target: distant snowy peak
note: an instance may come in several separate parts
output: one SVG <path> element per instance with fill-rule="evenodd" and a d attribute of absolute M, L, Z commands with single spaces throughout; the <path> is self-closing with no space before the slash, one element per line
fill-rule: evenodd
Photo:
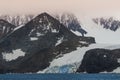
<path fill-rule="evenodd" d="M 0 38 L 4 37 L 8 34 L 12 32 L 14 30 L 15 26 L 4 20 L 0 19 Z"/>
<path fill-rule="evenodd" d="M 77 31 L 79 34 L 80 35 L 76 34 L 76 35 L 81 36 L 83 36 L 88 33 L 87 32 L 85 29 L 83 29 L 79 21 L 78 20 L 78 19 L 74 14 L 70 13 L 64 13 L 60 15 L 58 14 L 57 13 L 54 17 L 58 20 L 71 31 L 75 34 Z"/>
<path fill-rule="evenodd" d="M 26 15 L 0 15 L 0 19 L 2 19 L 9 22 L 10 23 L 16 26 L 18 26 L 23 25 L 27 23 L 34 18 L 34 15 L 30 14 Z"/>
<path fill-rule="evenodd" d="M 103 18 L 94 18 L 93 21 L 97 24 L 102 26 L 103 28 L 108 29 L 112 31 L 117 31 L 120 27 L 120 21 L 112 17 L 107 18 L 101 17 Z"/>

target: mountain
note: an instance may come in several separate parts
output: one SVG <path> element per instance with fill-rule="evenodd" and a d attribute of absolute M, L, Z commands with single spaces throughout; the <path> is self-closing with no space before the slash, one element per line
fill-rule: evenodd
<path fill-rule="evenodd" d="M 55 16 L 53 17 L 47 13 L 43 13 L 28 21 L 26 24 L 22 25 L 16 27 L 16 26 L 10 28 L 9 33 L 6 33 L 3 27 L 1 28 L 1 32 L 5 32 L 4 34 L 5 36 L 0 38 L 0 73 L 77 73 L 103 73 L 105 72 L 110 73 L 114 73 L 118 72 L 119 74 L 120 63 L 119 59 L 120 57 L 119 53 L 120 49 L 120 46 L 114 46 L 112 45 L 115 41 L 118 45 L 119 41 L 119 37 L 118 37 L 120 33 L 119 28 L 115 31 L 114 31 L 109 28 L 105 27 L 106 29 L 103 28 L 103 24 L 101 25 L 91 18 L 86 17 L 80 18 L 80 23 L 78 19 L 78 18 L 71 14 L 66 14 L 59 16 L 59 14 L 56 18 Z M 86 36 L 94 36 L 92 37 L 87 37 L 81 36 L 82 32 L 78 30 L 81 29 L 86 30 L 87 33 Z M 6 24 L 10 24 L 5 28 L 9 28 L 11 24 L 4 20 L 0 20 L 3 21 L 0 23 L 2 26 Z M 110 25 L 115 20 L 111 19 L 108 21 L 112 21 L 108 24 Z M 108 43 L 111 42 L 112 44 L 98 44 L 101 43 Z M 98 43 L 95 43 L 95 39 L 96 41 Z"/>
<path fill-rule="evenodd" d="M 113 17 L 107 18 L 103 18 L 105 17 L 101 18 L 96 18 L 92 20 L 97 24 L 102 26 L 100 27 L 106 28 L 104 29 L 108 29 L 112 31 L 117 31 L 120 27 L 120 21 L 119 20 L 115 20 Z"/>
<path fill-rule="evenodd" d="M 95 39 L 91 37 L 85 37 L 77 36 L 70 31 L 69 29 L 59 22 L 59 21 L 48 14 L 46 13 L 42 13 L 23 26 L 20 26 L 20 27 L 16 29 L 6 37 L 0 40 L 0 62 L 1 67 L 0 69 L 0 73 L 23 73 L 28 72 L 26 73 L 32 72 L 36 72 L 40 70 L 42 70 L 48 67 L 49 66 L 51 61 L 56 58 L 62 56 L 60 55 L 65 54 L 73 51 L 77 49 L 77 47 L 81 47 L 88 46 L 93 43 L 95 43 Z"/>
<path fill-rule="evenodd" d="M 8 22 L 4 20 L 0 19 L 0 39 L 3 38 L 13 31 L 16 26 L 15 26 Z"/>
<path fill-rule="evenodd" d="M 70 13 L 64 13 L 60 15 L 59 14 L 55 15 L 55 18 L 58 20 L 71 31 L 74 33 L 78 32 L 79 34 L 80 32 L 81 36 L 85 36 L 83 35 L 87 34 L 87 31 L 81 27 L 81 25 L 79 21 L 78 20 L 78 19 L 74 14 Z"/>

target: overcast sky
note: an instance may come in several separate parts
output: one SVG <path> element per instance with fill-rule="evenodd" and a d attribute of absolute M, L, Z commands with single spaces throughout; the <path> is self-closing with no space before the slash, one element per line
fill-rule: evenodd
<path fill-rule="evenodd" d="M 119 16 L 120 12 L 120 0 L 0 0 L 0 13 L 13 14 L 21 14 L 21 13 L 23 14 L 38 13 L 36 14 L 47 11 L 48 12 L 52 13 L 57 12 L 55 13 L 62 12 L 72 12 L 77 14 L 81 14 L 93 16 L 98 15 L 110 15 Z"/>

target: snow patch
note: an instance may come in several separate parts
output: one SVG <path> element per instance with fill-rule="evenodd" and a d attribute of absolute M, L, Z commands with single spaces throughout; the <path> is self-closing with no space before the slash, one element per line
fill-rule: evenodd
<path fill-rule="evenodd" d="M 16 59 L 21 56 L 25 56 L 25 52 L 24 52 L 20 49 L 16 49 L 15 51 L 14 49 L 12 53 L 2 53 L 3 59 L 5 59 L 7 61 L 11 61 Z"/>
<path fill-rule="evenodd" d="M 37 37 L 42 36 L 43 36 L 45 35 L 37 32 L 36 35 L 37 33 Z"/>
<path fill-rule="evenodd" d="M 60 39 L 59 39 L 55 45 L 56 46 L 62 43 L 63 39 L 63 37 Z"/>
<path fill-rule="evenodd" d="M 79 43 L 86 44 L 88 43 L 84 41 L 79 41 Z"/>
<path fill-rule="evenodd" d="M 118 67 L 118 68 L 112 71 L 112 73 L 120 73 L 120 67 Z"/>
<path fill-rule="evenodd" d="M 15 31 L 21 28 L 22 27 L 24 26 L 22 25 L 21 25 L 17 27 L 12 31 Z"/>
<path fill-rule="evenodd" d="M 3 34 L 5 31 L 6 26 L 3 26 Z"/>
<path fill-rule="evenodd" d="M 55 29 L 50 30 L 53 32 L 51 33 L 57 33 L 60 32 Z"/>
<path fill-rule="evenodd" d="M 102 57 L 106 58 L 108 56 L 105 55 Z"/>
<path fill-rule="evenodd" d="M 31 41 L 35 41 L 39 39 L 36 37 L 31 37 L 30 39 Z"/>
<path fill-rule="evenodd" d="M 78 36 L 82 36 L 80 32 L 76 31 L 70 30 L 71 32 Z"/>
<path fill-rule="evenodd" d="M 120 59 L 116 60 L 119 62 L 117 63 L 120 63 Z"/>
<path fill-rule="evenodd" d="M 49 30 L 51 25 L 51 23 L 48 23 L 47 28 L 45 29 Z"/>
<path fill-rule="evenodd" d="M 29 32 L 29 37 L 31 35 L 33 31 L 35 31 L 35 29 L 32 29 L 30 33 Z"/>
<path fill-rule="evenodd" d="M 39 21 L 39 23 L 42 23 L 43 22 L 41 18 Z"/>

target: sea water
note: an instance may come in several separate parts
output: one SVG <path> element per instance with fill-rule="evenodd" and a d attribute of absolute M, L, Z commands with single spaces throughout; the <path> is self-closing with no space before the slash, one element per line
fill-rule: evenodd
<path fill-rule="evenodd" d="M 0 80 L 120 80 L 120 74 L 1 74 L 0 76 Z"/>

